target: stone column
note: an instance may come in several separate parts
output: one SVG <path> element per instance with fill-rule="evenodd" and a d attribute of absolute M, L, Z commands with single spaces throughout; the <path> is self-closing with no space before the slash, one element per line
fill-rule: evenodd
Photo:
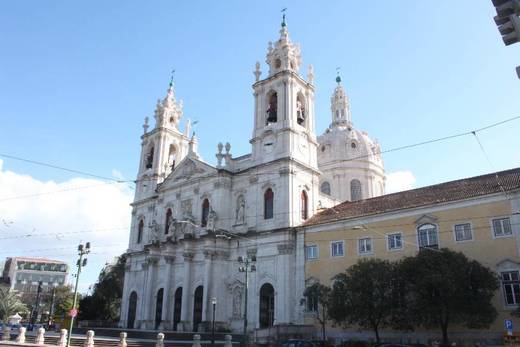
<path fill-rule="evenodd" d="M 209 308 L 211 306 L 209 302 L 210 302 L 212 295 L 213 297 L 213 292 L 211 288 L 212 284 L 212 260 L 214 256 L 215 252 L 210 250 L 204 250 L 205 262 L 204 267 L 203 292 L 203 314 L 202 321 L 211 321 L 211 312 Z"/>
<path fill-rule="evenodd" d="M 291 302 L 292 294 L 290 283 L 293 283 L 294 275 L 290 270 L 290 258 L 294 252 L 294 244 L 289 242 L 277 245 L 279 256 L 278 254 L 279 264 L 277 278 L 284 279 L 276 282 L 275 293 L 275 310 L 274 314 L 275 324 L 288 323 L 290 322 L 290 312 L 292 309 L 286 309 L 286 307 L 291 307 L 293 303 Z"/>
<path fill-rule="evenodd" d="M 161 324 L 163 329 L 172 329 L 172 313 L 170 309 L 172 307 L 171 300 L 172 296 L 170 292 L 171 290 L 171 283 L 172 279 L 173 265 L 175 258 L 174 256 L 164 256 L 165 261 L 167 265 L 166 268 L 166 283 L 164 289 L 163 303 L 162 316 L 161 318 L 162 322 Z"/>
<path fill-rule="evenodd" d="M 191 282 L 191 263 L 193 259 L 194 255 L 192 252 L 183 252 L 184 264 L 184 274 L 182 294 L 181 315 L 182 329 L 185 331 L 191 329 L 190 321 L 192 316 L 191 311 L 192 307 L 190 305 L 192 293 Z"/>
<path fill-rule="evenodd" d="M 142 315 L 144 326 L 143 328 L 149 329 L 153 328 L 154 322 L 152 315 L 152 310 L 155 306 L 153 299 L 155 296 L 153 292 L 154 273 L 157 266 L 158 259 L 154 257 L 152 258 L 147 258 L 147 262 L 145 266 L 146 270 L 145 290 L 144 290 L 142 302 L 143 308 Z"/>

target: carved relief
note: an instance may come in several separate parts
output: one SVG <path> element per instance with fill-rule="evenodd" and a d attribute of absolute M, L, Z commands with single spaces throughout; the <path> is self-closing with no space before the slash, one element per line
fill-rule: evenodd
<path fill-rule="evenodd" d="M 293 253 L 295 248 L 294 244 L 291 244 L 287 243 L 285 244 L 281 244 L 277 245 L 277 248 L 280 255 L 292 254 Z"/>

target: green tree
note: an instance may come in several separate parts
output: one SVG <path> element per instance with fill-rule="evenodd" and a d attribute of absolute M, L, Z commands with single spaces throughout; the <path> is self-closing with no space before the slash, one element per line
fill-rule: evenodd
<path fill-rule="evenodd" d="M 499 286 L 498 278 L 493 272 L 476 261 L 468 259 L 464 254 L 446 249 L 438 250 L 430 250 L 426 249 L 420 251 L 416 256 L 406 258 L 400 262 L 399 267 L 407 282 L 407 316 L 417 325 L 421 325 L 428 328 L 438 327 L 442 331 L 443 345 L 448 346 L 448 328 L 452 323 L 470 328 L 486 328 L 496 319 L 497 313 L 491 301 Z"/>
<path fill-rule="evenodd" d="M 22 302 L 20 297 L 15 292 L 11 290 L 7 287 L 0 287 L 0 321 L 7 323 L 9 317 L 17 313 L 22 313 L 27 311 L 26 305 Z"/>
<path fill-rule="evenodd" d="M 331 288 L 320 283 L 316 282 L 306 288 L 303 295 L 306 299 L 306 303 L 308 308 L 312 307 L 316 315 L 315 316 L 316 320 L 320 323 L 322 330 L 322 340 L 325 341 L 326 339 L 326 325 L 330 318 L 329 313 L 329 309 L 331 297 Z"/>
<path fill-rule="evenodd" d="M 82 298 L 79 303 L 79 319 L 84 320 L 98 320 L 115 321 L 119 320 L 119 314 L 122 295 L 126 259 L 123 254 L 118 259 L 115 265 L 106 265 L 101 272 L 99 276 L 98 281 L 94 286 L 92 295 L 88 295 Z"/>
<path fill-rule="evenodd" d="M 54 312 L 55 316 L 60 316 L 67 315 L 71 308 L 73 304 L 74 294 L 73 289 L 71 285 L 62 285 L 55 288 L 54 291 L 55 298 L 54 301 Z M 50 302 L 51 298 L 49 297 L 48 301 Z"/>
<path fill-rule="evenodd" d="M 395 265 L 386 260 L 374 259 L 362 259 L 342 273 L 335 276 L 331 296 L 329 311 L 330 316 L 336 323 L 346 325 L 354 324 L 364 328 L 373 330 L 378 344 L 380 342 L 379 330 L 384 327 L 393 326 L 393 316 L 398 302 L 394 302 L 396 284 L 395 279 Z"/>

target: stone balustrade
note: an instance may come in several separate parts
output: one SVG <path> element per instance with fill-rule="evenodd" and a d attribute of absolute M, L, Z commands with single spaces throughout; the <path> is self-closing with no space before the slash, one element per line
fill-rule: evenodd
<path fill-rule="evenodd" d="M 2 337 L 0 341 L 0 345 L 11 346 L 23 345 L 28 346 L 51 346 L 51 344 L 45 344 L 45 328 L 39 328 L 33 343 L 28 343 L 26 337 L 26 327 L 20 327 L 16 339 L 11 341 L 11 329 L 7 326 L 2 329 Z M 95 347 L 95 340 L 94 338 L 95 334 L 93 330 L 87 330 L 83 344 L 83 347 Z M 59 337 L 56 341 L 56 346 L 61 347 L 66 347 L 67 343 L 68 332 L 67 329 L 61 329 Z M 127 347 L 127 332 L 121 332 L 119 336 L 119 340 L 116 347 Z M 155 347 L 164 347 L 164 341 L 165 337 L 164 333 L 158 333 L 156 340 Z M 201 347 L 201 334 L 193 334 L 193 340 L 192 347 Z M 224 347 L 232 347 L 232 335 L 225 335 Z"/>

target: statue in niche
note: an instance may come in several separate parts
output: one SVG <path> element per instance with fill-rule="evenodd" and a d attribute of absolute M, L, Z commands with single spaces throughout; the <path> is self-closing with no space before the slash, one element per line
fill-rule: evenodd
<path fill-rule="evenodd" d="M 150 229 L 150 240 L 153 244 L 153 242 L 157 242 L 159 241 L 160 229 L 160 225 L 154 220 L 153 220 L 149 227 Z"/>
<path fill-rule="evenodd" d="M 169 235 L 173 235 L 175 231 L 175 226 L 174 228 L 175 220 L 172 215 L 169 215 L 168 218 L 167 223 L 168 227 L 167 234 Z"/>
<path fill-rule="evenodd" d="M 305 109 L 301 100 L 297 99 L 296 103 L 297 119 L 298 124 L 302 125 L 304 123 L 305 119 Z"/>
<path fill-rule="evenodd" d="M 245 222 L 245 200 L 243 195 L 240 195 L 237 200 L 236 214 L 235 223 L 237 225 L 246 223 Z"/>
<path fill-rule="evenodd" d="M 207 224 L 206 229 L 210 230 L 214 230 L 217 217 L 217 216 L 216 212 L 212 209 L 211 209 L 208 215 L 207 220 Z"/>
<path fill-rule="evenodd" d="M 241 288 L 237 287 L 233 290 L 233 293 L 232 313 L 234 317 L 241 317 L 242 292 Z"/>

